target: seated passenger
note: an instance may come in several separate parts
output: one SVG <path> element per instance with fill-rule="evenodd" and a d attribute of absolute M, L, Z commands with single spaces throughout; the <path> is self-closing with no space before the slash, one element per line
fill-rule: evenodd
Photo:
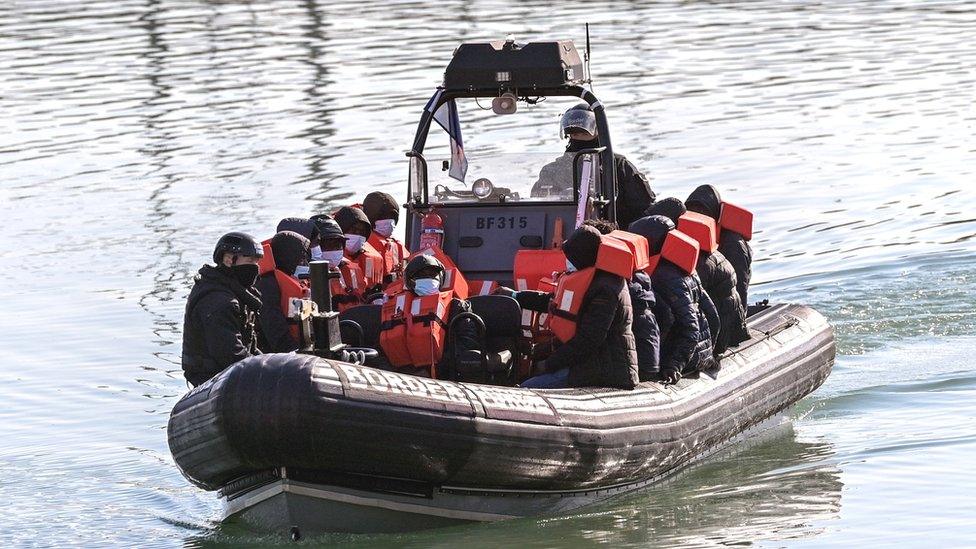
<path fill-rule="evenodd" d="M 433 256 L 421 254 L 410 260 L 405 268 L 403 289 L 390 297 L 382 307 L 382 320 L 380 332 L 380 347 L 389 362 L 395 369 L 416 375 L 446 379 L 458 379 L 460 372 L 480 369 L 482 361 L 481 347 L 478 328 L 473 318 L 460 318 L 452 328 L 454 332 L 450 334 L 448 329 L 458 315 L 471 311 L 470 303 L 455 296 L 453 289 L 440 290 L 444 276 L 444 265 Z"/>
<path fill-rule="evenodd" d="M 711 336 L 709 331 L 707 318 L 708 314 L 716 316 L 714 308 L 694 274 L 697 253 L 681 254 L 680 248 L 672 255 L 670 248 L 667 253 L 662 253 L 669 232 L 674 229 L 674 224 L 665 216 L 649 216 L 631 223 L 629 231 L 646 237 L 651 255 L 659 255 L 656 263 L 652 260 L 653 269 L 651 279 L 657 302 L 666 305 L 665 316 L 658 317 L 661 333 L 660 379 L 667 384 L 676 383 L 683 374 L 711 369 L 715 366 Z"/>
<path fill-rule="evenodd" d="M 680 199 L 673 197 L 667 197 L 656 202 L 645 210 L 644 216 L 648 216 L 661 215 L 671 220 L 673 224 L 677 225 L 680 217 L 687 212 L 685 205 Z"/>
<path fill-rule="evenodd" d="M 659 369 L 659 352 L 660 334 L 655 312 L 657 306 L 650 277 L 646 272 L 639 270 L 634 272 L 628 282 L 628 290 L 630 295 L 633 311 L 633 319 L 632 330 L 635 338 L 638 361 L 639 379 L 643 381 L 658 379 Z M 616 224 L 602 219 L 585 220 L 582 224 L 595 228 L 603 235 L 608 235 L 617 229 Z"/>
<path fill-rule="evenodd" d="M 367 242 L 383 256 L 383 284 L 386 285 L 401 277 L 405 260 L 409 254 L 402 242 L 392 236 L 400 214 L 399 206 L 393 197 L 386 193 L 376 191 L 368 194 L 364 199 L 362 209 L 372 225 L 372 231 Z"/>
<path fill-rule="evenodd" d="M 317 260 L 326 261 L 330 263 L 330 270 L 339 272 L 340 276 L 331 280 L 331 289 L 333 310 L 342 311 L 365 302 L 363 292 L 367 285 L 359 265 L 351 261 L 345 257 L 345 249 L 346 237 L 336 221 L 327 215 L 316 215 L 311 219 L 316 223 L 320 237 L 321 249 Z"/>
<path fill-rule="evenodd" d="M 560 122 L 561 136 L 569 139 L 565 154 L 542 168 L 539 178 L 532 187 L 531 196 L 540 198 L 549 197 L 561 199 L 574 199 L 573 166 L 575 154 L 582 150 L 599 147 L 596 117 L 590 106 L 584 103 L 570 108 L 563 115 Z M 621 154 L 614 154 L 614 165 L 617 189 L 616 207 L 617 221 L 624 228 L 631 222 L 641 216 L 642 212 L 655 200 L 655 194 L 651 189 L 647 179 L 636 167 Z"/>
<path fill-rule="evenodd" d="M 743 307 L 748 307 L 748 289 L 751 278 L 752 249 L 748 241 L 751 237 L 751 213 L 748 217 L 747 228 L 741 228 L 730 222 L 730 215 L 723 211 L 723 203 L 717 190 L 712 185 L 701 185 L 691 193 L 685 203 L 688 210 L 700 213 L 708 216 L 715 220 L 721 226 L 718 249 L 734 267 L 737 281 L 737 291 Z M 733 227 L 740 228 L 735 231 Z"/>
<path fill-rule="evenodd" d="M 266 352 L 291 352 L 299 349 L 300 343 L 297 323 L 289 317 L 290 299 L 307 299 L 307 284 L 296 276 L 300 267 L 306 273 L 310 254 L 310 241 L 300 234 L 290 231 L 280 231 L 271 240 L 271 247 L 275 268 L 259 277 L 255 285 L 261 296 L 259 347 Z"/>
<path fill-rule="evenodd" d="M 315 222 L 311 219 L 296 217 L 290 217 L 280 220 L 276 228 L 276 232 L 291 231 L 297 233 L 310 241 L 311 260 L 317 260 L 320 253 L 319 231 Z"/>
<path fill-rule="evenodd" d="M 526 380 L 521 386 L 532 388 L 558 388 L 586 386 L 632 388 L 638 383 L 638 361 L 632 328 L 632 306 L 626 282 L 621 276 L 595 267 L 602 240 L 600 234 L 595 228 L 584 225 L 575 230 L 563 244 L 562 249 L 566 257 L 568 272 L 560 277 L 555 294 L 535 291 L 513 292 L 522 308 L 550 313 L 550 328 L 562 342 L 540 366 L 546 373 Z M 576 308 L 576 315 L 565 312 Z"/>
<path fill-rule="evenodd" d="M 367 216 L 359 207 L 341 207 L 333 216 L 346 238 L 345 247 L 345 257 L 359 266 L 363 274 L 366 284 L 363 295 L 369 295 L 383 291 L 383 257 L 366 241 L 372 232 L 372 226 Z"/>
<path fill-rule="evenodd" d="M 714 352 L 716 356 L 722 354 L 728 347 L 736 345 L 750 338 L 745 323 L 746 313 L 736 289 L 736 275 L 733 267 L 717 248 L 717 228 L 714 220 L 704 215 L 689 211 L 679 219 L 677 229 L 697 240 L 699 244 L 699 255 L 695 269 L 704 290 L 716 307 L 719 320 L 719 328 L 716 334 L 713 330 Z"/>
<path fill-rule="evenodd" d="M 261 300 L 254 287 L 259 270 L 258 263 L 264 254 L 262 245 L 247 233 L 232 232 L 220 237 L 212 255 L 216 266 L 204 265 L 196 277 L 185 308 L 182 355 L 182 367 L 186 381 L 195 387 L 205 382 L 235 362 L 259 353 L 255 331 L 256 316 L 261 306 Z"/>

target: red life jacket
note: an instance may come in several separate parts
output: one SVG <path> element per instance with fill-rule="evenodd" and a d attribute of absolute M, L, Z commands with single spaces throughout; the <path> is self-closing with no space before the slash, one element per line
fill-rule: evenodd
<path fill-rule="evenodd" d="M 380 330 L 380 346 L 387 358 L 394 367 L 431 367 L 431 375 L 436 376 L 435 368 L 442 356 L 446 345 L 447 323 L 453 292 L 445 291 L 429 296 L 418 296 L 410 291 L 404 291 L 390 298 L 382 307 L 382 320 Z"/>
<path fill-rule="evenodd" d="M 367 241 L 383 258 L 383 276 L 393 279 L 397 279 L 401 276 L 407 254 L 405 246 L 399 241 L 392 237 L 384 237 L 374 230 Z"/>
<path fill-rule="evenodd" d="M 632 273 L 640 270 L 644 270 L 649 264 L 649 249 L 647 239 L 639 235 L 621 230 L 615 230 L 606 235 L 626 243 L 634 259 Z"/>
<path fill-rule="evenodd" d="M 441 291 L 452 290 L 459 299 L 467 299 L 469 296 L 469 285 L 463 274 L 452 259 L 439 247 L 435 245 L 430 247 L 420 249 L 409 256 L 408 261 L 421 254 L 431 255 L 436 258 L 444 265 L 445 271 L 441 286 Z M 397 292 L 391 290 L 387 290 L 387 295 L 392 295 Z"/>
<path fill-rule="evenodd" d="M 482 296 L 491 295 L 498 287 L 497 281 L 487 280 L 469 280 L 467 282 L 469 290 L 469 297 L 475 295 Z"/>
<path fill-rule="evenodd" d="M 259 270 L 259 276 L 273 271 L 276 267 L 271 247 L 271 239 L 268 239 L 262 242 L 263 256 L 258 262 Z"/>
<path fill-rule="evenodd" d="M 699 249 L 698 242 L 694 239 L 677 230 L 672 230 L 667 234 L 660 254 L 651 257 L 648 268 L 644 270 L 649 274 L 653 274 L 661 258 L 667 259 L 676 265 L 689 275 L 694 272 L 697 264 Z"/>
<path fill-rule="evenodd" d="M 744 208 L 728 202 L 722 202 L 721 211 L 719 222 L 720 228 L 740 234 L 746 241 L 751 240 L 753 231 L 753 214 Z"/>
<path fill-rule="evenodd" d="M 280 270 L 274 269 L 274 275 L 279 288 L 280 296 L 280 309 L 287 320 L 289 324 L 289 330 L 292 336 L 297 342 L 300 336 L 298 324 L 292 318 L 294 312 L 300 310 L 302 306 L 301 301 L 308 298 L 307 292 L 309 288 L 296 278 L 287 274 Z M 297 301 L 293 307 L 293 300 Z"/>
<path fill-rule="evenodd" d="M 715 220 L 708 216 L 693 211 L 689 211 L 679 217 L 677 230 L 694 239 L 699 243 L 699 250 L 705 252 L 712 253 L 718 249 L 718 229 Z"/>
<path fill-rule="evenodd" d="M 594 266 L 560 276 L 557 282 L 556 292 L 550 307 L 549 329 L 560 342 L 566 343 L 575 335 L 579 311 L 587 291 L 597 271 L 602 270 L 622 277 L 629 280 L 633 274 L 634 258 L 628 246 L 622 240 L 603 235 Z"/>
<path fill-rule="evenodd" d="M 345 258 L 338 264 L 338 270 L 341 277 L 332 279 L 330 283 L 333 296 L 352 296 L 356 300 L 348 299 L 340 300 L 336 308 L 340 312 L 362 303 L 363 293 L 366 283 L 358 264 Z"/>
<path fill-rule="evenodd" d="M 566 258 L 561 249 L 551 249 L 535 250 L 521 249 L 516 252 L 513 271 L 515 286 L 515 290 L 519 291 L 532 290 L 538 290 L 539 281 L 544 278 L 552 278 L 554 273 L 560 273 L 566 271 Z"/>
<path fill-rule="evenodd" d="M 345 255 L 346 258 L 356 263 L 359 267 L 362 273 L 362 277 L 365 282 L 363 289 L 379 285 L 382 285 L 384 273 L 384 263 L 383 256 L 371 245 L 366 241 L 360 253 L 354 256 Z"/>

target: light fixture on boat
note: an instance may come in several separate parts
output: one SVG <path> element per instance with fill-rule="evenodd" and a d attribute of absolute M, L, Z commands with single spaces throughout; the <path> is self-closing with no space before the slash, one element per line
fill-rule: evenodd
<path fill-rule="evenodd" d="M 514 114 L 517 109 L 517 99 L 515 95 L 511 93 L 503 93 L 503 94 L 493 99 L 492 104 L 492 109 L 495 114 Z"/>
<path fill-rule="evenodd" d="M 477 199 L 484 199 L 492 195 L 494 188 L 492 183 L 486 178 L 480 178 L 475 180 L 472 187 L 472 192 Z"/>

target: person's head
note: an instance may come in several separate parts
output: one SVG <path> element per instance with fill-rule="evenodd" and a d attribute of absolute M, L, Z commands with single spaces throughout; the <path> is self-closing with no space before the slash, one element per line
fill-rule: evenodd
<path fill-rule="evenodd" d="M 297 276 L 299 267 L 307 267 L 310 259 L 310 241 L 302 235 L 288 230 L 276 233 L 271 240 L 271 246 L 276 268 L 287 274 Z"/>
<path fill-rule="evenodd" d="M 321 260 L 328 261 L 333 265 L 338 265 L 341 261 L 343 257 L 346 238 L 340 226 L 332 217 L 325 214 L 320 214 L 312 217 L 318 228 L 320 236 L 320 249 L 317 255 L 313 252 L 312 260 Z"/>
<path fill-rule="evenodd" d="M 362 209 L 376 232 L 384 237 L 388 237 L 392 235 L 395 226 L 399 219 L 399 206 L 394 198 L 387 193 L 375 191 L 368 194 L 364 199 Z"/>
<path fill-rule="evenodd" d="M 597 137 L 598 133 L 595 115 L 589 105 L 582 103 L 572 107 L 565 112 L 562 117 L 560 123 L 561 136 L 576 141 L 591 141 Z"/>
<path fill-rule="evenodd" d="M 628 228 L 629 232 L 643 236 L 648 242 L 649 253 L 652 255 L 660 254 L 664 244 L 665 238 L 669 232 L 675 228 L 675 225 L 669 218 L 662 215 L 654 215 L 641 218 L 631 223 Z"/>
<path fill-rule="evenodd" d="M 570 271 L 586 269 L 595 265 L 601 241 L 601 237 L 600 233 L 596 228 L 586 225 L 580 225 L 564 242 L 562 246 L 562 250 L 568 262 L 567 267 Z"/>
<path fill-rule="evenodd" d="M 407 289 L 420 296 L 431 295 L 439 291 L 444 275 L 444 266 L 437 258 L 426 254 L 419 254 L 408 262 L 404 270 L 404 283 Z"/>
<path fill-rule="evenodd" d="M 242 232 L 231 232 L 224 235 L 218 240 L 213 253 L 213 259 L 219 269 L 223 269 L 232 275 L 245 287 L 252 286 L 259 272 L 258 263 L 264 255 L 262 244 L 250 235 Z"/>
<path fill-rule="evenodd" d="M 711 185 L 705 184 L 698 187 L 691 193 L 685 203 L 688 210 L 702 214 L 710 217 L 717 221 L 720 219 L 722 201 L 719 192 Z"/>
<path fill-rule="evenodd" d="M 587 219 L 581 224 L 595 228 L 601 235 L 605 235 L 618 229 L 617 224 L 611 221 L 603 219 Z"/>
<path fill-rule="evenodd" d="M 668 197 L 657 201 L 647 208 L 644 213 L 644 216 L 649 216 L 660 215 L 668 218 L 676 225 L 681 215 L 685 214 L 687 210 L 685 204 L 679 199 L 675 197 Z"/>
<path fill-rule="evenodd" d="M 346 206 L 339 209 L 335 214 L 334 218 L 347 239 L 345 244 L 346 250 L 350 253 L 355 254 L 360 252 L 372 231 L 372 225 L 363 210 L 359 208 Z"/>
<path fill-rule="evenodd" d="M 312 247 L 319 246 L 319 231 L 315 222 L 311 219 L 296 217 L 290 217 L 280 220 L 276 228 L 276 232 L 291 231 L 300 235 L 309 240 Z"/>

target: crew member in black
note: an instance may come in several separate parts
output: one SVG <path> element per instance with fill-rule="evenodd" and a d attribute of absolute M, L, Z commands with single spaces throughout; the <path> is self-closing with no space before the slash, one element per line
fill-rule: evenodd
<path fill-rule="evenodd" d="M 533 388 L 553 388 L 586 386 L 632 388 L 638 383 L 638 360 L 634 335 L 632 330 L 633 310 L 626 282 L 622 277 L 601 270 L 597 270 L 582 299 L 575 334 L 556 349 L 541 365 L 547 373 L 526 380 L 521 386 Z M 595 266 L 601 239 L 599 231 L 592 227 L 584 225 L 575 230 L 564 243 L 562 249 L 575 271 Z M 533 291 L 512 292 L 523 308 L 547 313 L 553 293 Z M 498 293 L 510 293 L 509 289 L 503 289 Z"/>
<path fill-rule="evenodd" d="M 263 255 L 262 245 L 250 235 L 239 232 L 232 232 L 220 237 L 212 256 L 217 266 L 205 265 L 198 272 L 185 309 L 182 357 L 182 365 L 186 380 L 195 387 L 205 382 L 230 365 L 242 359 L 259 353 L 256 343 L 255 326 L 257 312 L 261 306 L 260 297 L 253 286 L 258 275 L 258 262 Z"/>
<path fill-rule="evenodd" d="M 299 349 L 299 343 L 291 333 L 290 326 L 281 305 L 281 289 L 274 270 L 260 276 L 255 286 L 260 293 L 262 303 L 260 314 L 259 347 L 265 352 L 290 352 Z M 276 270 L 293 280 L 298 288 L 299 275 L 307 272 L 310 255 L 310 241 L 298 233 L 286 230 L 278 232 L 271 240 L 271 247 Z"/>
<path fill-rule="evenodd" d="M 736 288 L 743 308 L 748 308 L 748 289 L 751 278 L 752 249 L 747 240 L 740 234 L 730 230 L 721 230 L 718 249 L 733 266 L 736 274 Z M 711 185 L 706 184 L 698 187 L 691 193 L 685 203 L 688 210 L 694 211 L 713 218 L 718 222 L 721 214 L 722 201 L 718 191 Z"/>
<path fill-rule="evenodd" d="M 702 288 L 698 279 L 692 274 L 688 274 L 666 258 L 661 257 L 651 277 L 654 291 L 658 302 L 667 305 L 666 315 L 658 318 L 661 336 L 660 379 L 665 383 L 676 383 L 682 374 L 711 369 L 716 366 L 707 316 L 711 316 L 718 322 L 714 306 Z M 651 255 L 660 254 L 668 232 L 674 229 L 674 224 L 665 216 L 648 216 L 631 224 L 629 231 L 646 237 Z"/>
<path fill-rule="evenodd" d="M 567 110 L 561 118 L 561 136 L 570 138 L 565 154 L 541 170 L 539 179 L 534 185 L 531 191 L 531 197 L 541 197 L 555 195 L 563 198 L 572 196 L 573 174 L 572 176 L 573 157 L 578 151 L 599 147 L 596 117 L 589 105 L 579 104 Z M 647 178 L 628 160 L 621 154 L 614 153 L 614 163 L 617 191 L 616 206 L 616 220 L 619 226 L 624 227 L 641 216 L 646 208 L 654 202 L 655 194 L 651 189 Z"/>

